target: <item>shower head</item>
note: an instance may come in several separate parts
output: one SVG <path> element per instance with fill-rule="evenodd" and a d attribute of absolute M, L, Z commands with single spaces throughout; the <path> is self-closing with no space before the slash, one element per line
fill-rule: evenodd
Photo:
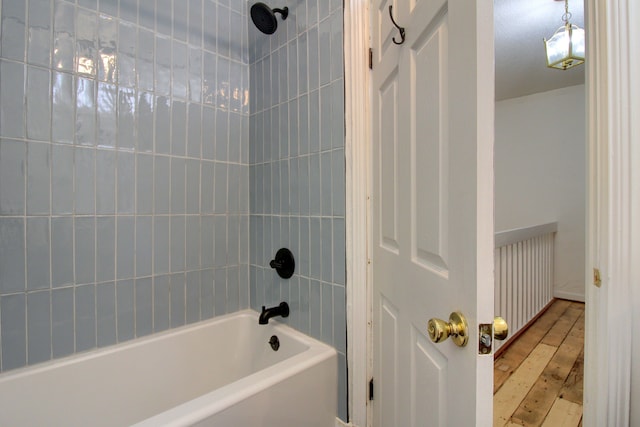
<path fill-rule="evenodd" d="M 266 34 L 273 34 L 277 28 L 277 20 L 274 13 L 280 13 L 284 21 L 288 15 L 288 7 L 281 9 L 272 9 L 264 3 L 259 2 L 252 5 L 250 12 L 252 20 L 256 27 L 262 32 Z"/>

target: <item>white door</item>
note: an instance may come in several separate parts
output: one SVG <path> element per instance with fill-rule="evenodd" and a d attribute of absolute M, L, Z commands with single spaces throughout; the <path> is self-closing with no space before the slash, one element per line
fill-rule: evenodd
<path fill-rule="evenodd" d="M 373 0 L 371 10 L 371 25 L 373 57 L 372 84 L 372 216 L 373 355 L 374 398 L 372 402 L 373 425 L 377 427 L 439 426 L 490 426 L 492 422 L 492 355 L 478 355 L 478 325 L 493 320 L 493 47 L 493 0 Z M 451 339 L 438 344 L 432 343 L 426 331 L 429 318 L 447 319 L 454 310 L 463 313 L 469 325 L 469 343 L 464 347 L 457 347 Z M 401 39 L 389 16 L 389 5 L 398 24 L 406 28 L 406 41 L 400 45 L 393 44 Z"/>

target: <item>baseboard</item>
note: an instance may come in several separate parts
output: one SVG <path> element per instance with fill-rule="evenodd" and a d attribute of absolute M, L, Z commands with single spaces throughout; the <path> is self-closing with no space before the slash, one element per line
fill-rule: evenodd
<path fill-rule="evenodd" d="M 338 418 L 336 418 L 336 420 L 335 427 L 358 427 L 354 424 L 350 423 L 346 423 L 340 419 Z"/>
<path fill-rule="evenodd" d="M 571 292 L 559 290 L 554 290 L 553 293 L 555 298 L 568 300 L 573 301 L 581 302 L 585 303 L 585 295 L 582 293 Z"/>

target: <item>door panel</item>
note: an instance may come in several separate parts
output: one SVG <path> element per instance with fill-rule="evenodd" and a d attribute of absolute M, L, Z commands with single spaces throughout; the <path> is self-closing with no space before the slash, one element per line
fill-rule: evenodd
<path fill-rule="evenodd" d="M 406 29 L 406 42 L 399 46 L 389 41 L 400 36 L 389 18 L 389 1 L 373 0 L 371 21 L 374 59 L 372 75 L 372 225 L 373 367 L 376 391 L 373 407 L 373 425 L 378 427 L 491 425 L 492 416 L 492 356 L 478 356 L 478 323 L 489 323 L 493 317 L 493 304 L 486 304 L 485 294 L 493 295 L 493 251 L 484 255 L 485 248 L 492 247 L 493 225 L 492 192 L 483 190 L 492 179 L 493 126 L 480 125 L 481 116 L 492 120 L 493 98 L 485 88 L 493 86 L 493 45 L 477 42 L 493 38 L 492 0 L 439 0 L 395 0 L 393 10 L 395 20 Z M 449 341 L 434 345 L 428 338 L 426 327 L 430 317 L 447 319 L 452 311 L 462 311 L 469 322 L 469 344 L 461 349 Z"/>

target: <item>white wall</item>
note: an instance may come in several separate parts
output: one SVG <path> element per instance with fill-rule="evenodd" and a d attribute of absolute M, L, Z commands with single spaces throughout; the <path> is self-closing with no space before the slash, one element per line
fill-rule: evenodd
<path fill-rule="evenodd" d="M 584 301 L 585 213 L 585 179 L 586 150 L 585 127 L 585 85 L 580 85 L 547 92 L 497 102 L 495 118 L 495 230 L 499 231 L 557 221 L 554 291 L 554 296 Z"/>

